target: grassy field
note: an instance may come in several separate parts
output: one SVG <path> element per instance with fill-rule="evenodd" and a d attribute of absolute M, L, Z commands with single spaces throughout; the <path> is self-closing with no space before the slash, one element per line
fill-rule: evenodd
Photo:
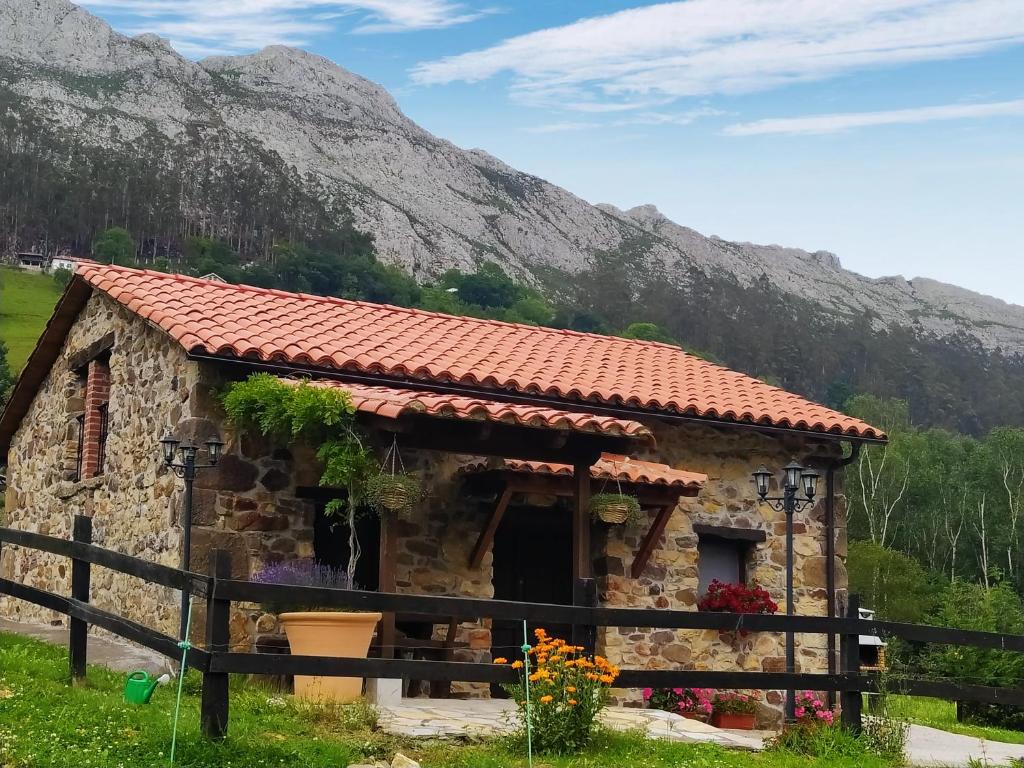
<path fill-rule="evenodd" d="M 7 768 L 138 768 L 168 766 L 174 694 L 170 687 L 158 689 L 150 706 L 127 705 L 120 697 L 124 676 L 91 667 L 84 685 L 68 686 L 66 651 L 24 638 L 0 633 L 0 766 Z M 297 705 L 291 698 L 266 691 L 257 686 L 239 684 L 232 690 L 230 736 L 220 745 L 204 741 L 198 730 L 198 678 L 187 677 L 180 726 L 176 765 L 191 768 L 261 768 L 297 766 L 304 768 L 344 768 L 350 764 L 392 758 L 396 750 L 420 761 L 424 768 L 526 768 L 525 754 L 508 742 L 461 744 L 401 741 L 374 730 L 374 711 L 365 705 L 314 709 Z M 825 768 L 886 768 L 886 761 L 866 756 L 814 759 L 779 753 L 755 755 L 731 752 L 709 745 L 687 745 L 648 741 L 637 735 L 603 734 L 584 756 L 535 760 L 537 768 Z"/>
<path fill-rule="evenodd" d="M 930 698 L 889 695 L 887 699 L 887 711 L 890 716 L 910 722 L 936 728 L 953 733 L 980 738 L 991 741 L 1019 744 L 1024 744 L 1024 732 L 1010 730 L 999 728 L 958 723 L 956 719 L 956 708 L 953 702 Z"/>
<path fill-rule="evenodd" d="M 8 362 L 13 372 L 19 372 L 33 349 L 61 293 L 60 289 L 50 275 L 5 266 L 0 268 L 0 339 L 8 346 Z"/>

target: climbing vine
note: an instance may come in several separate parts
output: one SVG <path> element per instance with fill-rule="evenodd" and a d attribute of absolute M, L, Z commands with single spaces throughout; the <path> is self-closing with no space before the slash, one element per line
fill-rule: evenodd
<path fill-rule="evenodd" d="M 322 486 L 346 488 L 346 499 L 333 499 L 325 508 L 328 515 L 345 515 L 349 528 L 350 555 L 347 567 L 348 578 L 353 579 L 360 552 L 355 524 L 356 519 L 366 500 L 366 490 L 371 480 L 380 475 L 380 465 L 357 426 L 354 418 L 355 410 L 350 394 L 342 389 L 315 386 L 306 381 L 287 383 L 269 374 L 257 373 L 242 381 L 231 383 L 221 398 L 230 423 L 242 429 L 253 429 L 269 437 L 291 441 L 302 441 L 316 448 L 316 454 L 324 468 L 319 481 Z"/>

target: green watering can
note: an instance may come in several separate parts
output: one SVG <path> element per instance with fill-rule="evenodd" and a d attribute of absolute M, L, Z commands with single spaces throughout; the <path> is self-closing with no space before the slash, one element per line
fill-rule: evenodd
<path fill-rule="evenodd" d="M 130 674 L 124 686 L 124 699 L 128 702 L 138 704 L 148 704 L 158 684 L 167 682 L 171 679 L 167 673 L 157 678 L 152 678 L 146 671 L 135 671 Z"/>

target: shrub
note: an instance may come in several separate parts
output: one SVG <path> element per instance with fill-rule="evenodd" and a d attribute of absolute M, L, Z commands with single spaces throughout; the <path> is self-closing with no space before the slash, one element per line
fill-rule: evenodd
<path fill-rule="evenodd" d="M 527 653 L 531 660 L 528 678 L 526 666 L 519 660 L 510 665 L 520 671 L 520 681 L 505 687 L 518 705 L 523 727 L 531 730 L 533 748 L 540 753 L 561 755 L 578 753 L 589 744 L 596 730 L 598 715 L 607 704 L 609 688 L 619 674 L 619 669 L 600 656 L 589 657 L 582 655 L 583 647 L 569 645 L 563 640 L 549 637 L 543 629 L 534 630 L 537 642 Z M 508 664 L 505 658 L 496 658 L 495 664 Z"/>
<path fill-rule="evenodd" d="M 712 713 L 712 698 L 714 694 L 713 689 L 701 688 L 666 688 L 652 689 L 648 688 L 643 691 L 643 697 L 650 708 L 681 714 L 690 714 L 708 716 Z"/>
<path fill-rule="evenodd" d="M 762 588 L 757 586 L 749 587 L 743 584 L 727 584 L 714 579 L 710 584 L 707 593 L 699 602 L 698 609 L 702 611 L 762 614 L 773 614 L 778 611 L 778 606 L 771 598 L 770 594 Z"/>
<path fill-rule="evenodd" d="M 891 717 L 874 715 L 863 718 L 861 738 L 868 750 L 875 754 L 885 757 L 898 759 L 904 756 L 909 727 L 908 723 Z"/>
<path fill-rule="evenodd" d="M 347 589 L 356 589 L 346 573 L 316 562 L 311 559 L 295 559 L 269 563 L 252 575 L 251 581 L 260 583 L 269 584 Z M 286 610 L 319 610 L 319 606 L 313 605 L 287 602 L 283 603 L 272 602 L 263 604 L 264 609 L 272 613 L 280 613 Z M 343 610 L 338 608 L 329 608 L 321 610 Z"/>
<path fill-rule="evenodd" d="M 796 697 L 794 713 L 798 723 L 813 725 L 821 724 L 832 725 L 834 721 L 834 712 L 813 692 L 800 692 Z"/>
<path fill-rule="evenodd" d="M 823 761 L 862 756 L 868 752 L 865 743 L 850 731 L 840 726 L 800 722 L 785 728 L 780 734 L 766 742 L 766 748 L 771 751 L 780 751 L 799 755 L 819 758 Z"/>

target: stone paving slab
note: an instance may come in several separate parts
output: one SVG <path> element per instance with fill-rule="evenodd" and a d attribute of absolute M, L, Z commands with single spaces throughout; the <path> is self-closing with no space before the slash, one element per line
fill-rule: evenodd
<path fill-rule="evenodd" d="M 99 665 L 118 672 L 130 672 L 140 670 L 156 675 L 175 671 L 167 659 L 160 654 L 122 639 L 96 635 L 90 632 L 88 638 L 87 655 L 89 663 Z M 52 644 L 67 646 L 69 631 L 67 627 L 32 624 L 12 621 L 0 618 L 0 632 L 23 635 Z"/>
<path fill-rule="evenodd" d="M 405 699 L 399 704 L 379 706 L 379 726 L 386 732 L 394 735 L 418 738 L 476 739 L 508 734 L 516 728 L 515 705 L 507 700 L 456 700 Z M 621 731 L 641 731 L 650 738 L 692 743 L 714 743 L 728 748 L 755 751 L 763 748 L 763 735 L 718 729 L 704 723 L 659 710 L 614 707 L 606 709 L 602 715 L 602 722 L 611 729 Z"/>

